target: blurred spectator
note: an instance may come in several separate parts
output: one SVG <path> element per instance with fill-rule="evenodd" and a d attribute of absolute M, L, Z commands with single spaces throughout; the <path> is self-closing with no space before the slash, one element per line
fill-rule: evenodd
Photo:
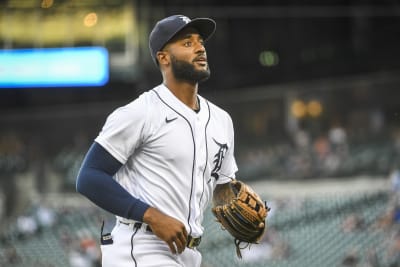
<path fill-rule="evenodd" d="M 348 233 L 356 231 L 361 230 L 364 228 L 365 224 L 363 217 L 358 214 L 354 213 L 348 215 L 343 221 L 341 225 L 342 230 L 344 233 Z"/>
<path fill-rule="evenodd" d="M 39 226 L 45 228 L 53 226 L 56 220 L 56 215 L 54 211 L 50 208 L 49 208 L 42 204 L 39 204 L 39 205 L 36 209 L 35 213 Z"/>
<path fill-rule="evenodd" d="M 385 122 L 384 115 L 381 109 L 375 109 L 371 111 L 370 116 L 370 128 L 371 134 L 376 135 L 380 134 L 382 131 L 385 125 Z"/>
<path fill-rule="evenodd" d="M 317 158 L 319 161 L 323 161 L 328 155 L 330 152 L 330 143 L 328 138 L 324 135 L 320 135 L 320 136 L 316 138 L 313 145 L 314 149 L 314 151 L 316 154 Z"/>
<path fill-rule="evenodd" d="M 358 265 L 360 261 L 360 257 L 359 253 L 357 249 L 352 248 L 345 254 L 342 260 L 342 266 L 354 267 L 358 266 Z"/>
<path fill-rule="evenodd" d="M 15 177 L 15 175 L 26 169 L 27 164 L 25 156 L 26 148 L 24 144 L 17 134 L 12 132 L 5 133 L 0 133 L 0 189 L 2 190 L 4 197 L 4 216 L 8 218 L 14 215 L 18 200 L 18 196 L 17 183 Z"/>
<path fill-rule="evenodd" d="M 397 153 L 399 153 L 400 151 L 400 127 L 397 127 L 391 131 L 392 139 L 394 147 L 395 148 Z"/>
<path fill-rule="evenodd" d="M 36 221 L 33 216 L 27 215 L 22 215 L 17 218 L 17 228 L 21 237 L 28 237 L 33 235 L 37 233 L 38 229 L 38 225 Z"/>
<path fill-rule="evenodd" d="M 400 172 L 399 168 L 395 167 L 393 167 L 389 174 L 389 179 L 391 187 L 391 190 L 395 197 L 398 198 L 400 194 Z"/>
<path fill-rule="evenodd" d="M 337 122 L 336 121 L 330 129 L 329 128 L 328 136 L 331 147 L 334 152 L 339 152 L 346 151 L 348 146 L 347 135 L 345 128 L 344 128 Z"/>
<path fill-rule="evenodd" d="M 86 257 L 90 260 L 91 264 L 92 267 L 97 266 L 101 261 L 101 257 L 100 252 L 98 246 L 96 242 L 91 236 L 87 235 L 80 240 L 80 246 L 82 250 Z"/>
<path fill-rule="evenodd" d="M 297 149 L 302 150 L 307 150 L 310 148 L 311 144 L 311 138 L 309 133 L 305 130 L 300 128 L 301 129 L 299 129 L 295 131 L 293 140 L 295 145 Z"/>
<path fill-rule="evenodd" d="M 394 216 L 395 212 L 394 208 L 389 206 L 385 212 L 380 216 L 377 219 L 377 220 L 374 225 L 374 228 L 381 230 L 388 230 L 393 226 L 394 220 Z"/>
<path fill-rule="evenodd" d="M 77 239 L 73 243 L 69 243 L 69 249 L 70 251 L 69 256 L 69 260 L 71 267 L 101 267 L 101 253 L 99 248 L 99 244 L 97 244 L 95 240 L 91 234 L 87 229 L 83 229 L 77 232 Z"/>
<path fill-rule="evenodd" d="M 27 164 L 24 156 L 26 151 L 25 145 L 22 141 L 18 136 L 17 133 L 9 132 L 10 133 L 0 134 L 0 168 L 1 172 L 7 173 L 11 173 L 18 172 L 24 170 Z"/>

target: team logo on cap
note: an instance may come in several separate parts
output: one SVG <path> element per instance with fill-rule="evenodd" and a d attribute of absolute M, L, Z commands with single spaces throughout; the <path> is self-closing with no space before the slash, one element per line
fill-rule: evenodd
<path fill-rule="evenodd" d="M 183 20 L 186 24 L 190 22 L 191 20 L 191 19 L 185 16 L 179 16 L 179 18 Z"/>

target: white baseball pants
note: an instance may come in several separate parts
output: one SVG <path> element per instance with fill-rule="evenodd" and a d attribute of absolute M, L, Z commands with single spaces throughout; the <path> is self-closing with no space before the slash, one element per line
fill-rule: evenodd
<path fill-rule="evenodd" d="M 117 222 L 111 233 L 113 243 L 111 244 L 101 245 L 102 257 L 102 267 L 201 267 L 201 255 L 198 250 L 186 248 L 181 254 L 172 254 L 167 244 L 152 233 L 146 230 L 144 225 L 140 228 L 134 228 L 132 224 L 128 225 L 118 222 Z"/>

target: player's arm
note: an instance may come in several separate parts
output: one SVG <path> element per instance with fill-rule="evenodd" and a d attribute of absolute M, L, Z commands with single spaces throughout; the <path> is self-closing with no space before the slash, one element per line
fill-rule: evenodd
<path fill-rule="evenodd" d="M 143 216 L 149 205 L 134 197 L 128 192 L 117 182 L 113 178 L 114 174 L 119 170 L 122 164 L 116 159 L 100 145 L 98 143 L 94 142 L 87 153 L 83 162 L 76 181 L 76 188 L 78 192 L 85 196 L 98 206 L 118 216 L 139 221 L 143 221 Z"/>
<path fill-rule="evenodd" d="M 149 206 L 149 205 L 134 197 L 128 192 L 117 182 L 112 178 L 122 165 L 122 164 L 100 145 L 94 141 L 83 162 L 77 178 L 76 187 L 77 191 L 89 199 L 98 206 L 118 216 L 147 223 L 158 237 L 166 242 L 169 246 L 172 253 L 180 253 L 185 249 L 187 240 L 187 233 L 184 224 L 173 218 L 164 214 L 157 209 Z"/>

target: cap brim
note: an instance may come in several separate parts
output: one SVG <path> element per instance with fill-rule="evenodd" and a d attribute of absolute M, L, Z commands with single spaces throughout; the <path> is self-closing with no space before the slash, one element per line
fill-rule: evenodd
<path fill-rule="evenodd" d="M 191 27 L 195 28 L 199 33 L 202 37 L 204 41 L 206 41 L 212 36 L 216 29 L 216 23 L 214 20 L 207 18 L 195 18 L 188 23 L 184 25 L 175 32 L 169 39 L 160 49 L 160 50 L 169 42 L 181 31 L 186 28 Z"/>
<path fill-rule="evenodd" d="M 181 30 L 188 27 L 192 27 L 198 30 L 199 33 L 206 42 L 211 36 L 212 36 L 216 29 L 216 24 L 214 20 L 207 18 L 196 18 L 192 20 L 181 29 L 179 30 Z"/>

